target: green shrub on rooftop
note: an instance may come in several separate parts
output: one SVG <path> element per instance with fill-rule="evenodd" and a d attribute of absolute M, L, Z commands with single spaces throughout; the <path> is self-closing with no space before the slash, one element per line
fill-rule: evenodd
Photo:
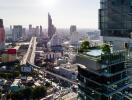
<path fill-rule="evenodd" d="M 89 47 L 90 49 L 90 45 L 89 41 L 83 41 L 80 47 L 79 52 L 83 53 L 84 52 L 88 51 Z"/>
<path fill-rule="evenodd" d="M 110 46 L 110 45 L 105 43 L 105 45 L 104 43 L 101 47 L 101 49 L 104 54 L 108 54 L 111 53 Z"/>

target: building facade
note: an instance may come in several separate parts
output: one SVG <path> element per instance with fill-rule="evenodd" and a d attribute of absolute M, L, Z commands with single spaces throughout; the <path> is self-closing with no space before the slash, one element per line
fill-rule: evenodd
<path fill-rule="evenodd" d="M 43 28 L 40 24 L 40 37 L 42 38 L 43 37 L 44 38 Z"/>
<path fill-rule="evenodd" d="M 23 28 L 22 31 L 22 35 L 23 39 L 27 39 L 27 37 L 26 28 Z"/>
<path fill-rule="evenodd" d="M 23 29 L 21 25 L 14 25 L 12 32 L 12 35 L 13 41 L 17 41 L 22 37 Z"/>
<path fill-rule="evenodd" d="M 50 46 L 59 46 L 60 45 L 61 47 L 63 42 L 61 36 L 60 35 L 56 33 L 56 34 L 53 35 L 51 40 L 50 43 L 51 43 Z"/>
<path fill-rule="evenodd" d="M 3 24 L 3 19 L 0 19 L 0 50 L 3 50 L 5 46 L 5 32 Z"/>
<path fill-rule="evenodd" d="M 64 55 L 60 52 L 46 52 L 48 53 L 44 54 L 44 58 L 48 60 L 54 60 L 62 57 Z"/>
<path fill-rule="evenodd" d="M 72 32 L 70 39 L 70 44 L 74 46 L 78 46 L 79 44 L 79 33 L 75 31 L 76 32 Z"/>
<path fill-rule="evenodd" d="M 28 36 L 31 37 L 33 32 L 31 23 L 29 26 L 28 32 Z"/>
<path fill-rule="evenodd" d="M 125 45 L 126 44 L 130 44 L 131 46 L 132 41 L 131 36 L 132 38 L 132 13 L 131 15 L 132 11 L 132 0 L 101 0 L 100 5 L 101 3 L 101 9 L 99 11 L 99 27 L 101 31 L 101 35 L 103 36 L 104 42 L 108 42 L 113 45 L 116 49 L 123 49 Z"/>
<path fill-rule="evenodd" d="M 129 94 L 129 87 L 132 86 L 132 78 L 131 74 L 132 70 L 132 66 L 131 59 L 128 59 L 128 52 L 124 51 L 119 51 L 121 52 L 115 52 L 111 54 L 102 54 L 99 56 L 95 56 L 93 53 L 89 54 L 78 54 L 77 59 L 76 59 L 79 64 L 78 65 L 78 79 L 79 83 L 78 88 L 78 100 L 128 100 L 130 99 L 126 99 L 128 94 Z"/>
<path fill-rule="evenodd" d="M 76 25 L 71 25 L 70 28 L 70 34 L 72 34 L 72 33 L 77 31 Z"/>
<path fill-rule="evenodd" d="M 55 26 L 52 24 L 52 19 L 50 14 L 48 12 L 48 37 L 51 39 L 54 34 L 55 34 L 56 30 Z"/>
<path fill-rule="evenodd" d="M 76 47 L 77 48 L 78 48 L 79 42 L 79 32 L 77 32 L 77 28 L 76 25 L 71 25 L 70 28 L 70 44 Z"/>

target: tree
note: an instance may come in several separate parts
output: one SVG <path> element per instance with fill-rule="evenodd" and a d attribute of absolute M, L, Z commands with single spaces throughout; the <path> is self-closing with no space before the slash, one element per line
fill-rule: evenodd
<path fill-rule="evenodd" d="M 46 82 L 45 86 L 48 87 L 52 86 L 51 85 L 51 83 L 47 82 Z"/>
<path fill-rule="evenodd" d="M 103 44 L 101 48 L 103 53 L 106 54 L 107 54 L 111 52 L 110 47 L 108 44 Z"/>
<path fill-rule="evenodd" d="M 27 88 L 22 91 L 23 96 L 28 100 L 29 100 L 32 94 L 32 88 L 29 87 Z"/>
<path fill-rule="evenodd" d="M 14 77 L 18 77 L 20 74 L 20 72 L 19 71 L 15 71 L 13 74 Z"/>
<path fill-rule="evenodd" d="M 90 46 L 90 45 L 89 41 L 83 41 L 82 43 L 79 51 L 82 52 L 88 51 L 88 50 Z"/>
<path fill-rule="evenodd" d="M 0 100 L 2 97 L 2 92 L 0 90 Z"/>
<path fill-rule="evenodd" d="M 34 88 L 33 91 L 33 98 L 35 99 L 39 99 L 44 96 L 46 96 L 47 91 L 46 88 L 47 87 L 42 86 L 38 86 Z"/>
<path fill-rule="evenodd" d="M 10 93 L 11 100 L 22 100 L 22 95 L 21 90 L 20 92 Z"/>

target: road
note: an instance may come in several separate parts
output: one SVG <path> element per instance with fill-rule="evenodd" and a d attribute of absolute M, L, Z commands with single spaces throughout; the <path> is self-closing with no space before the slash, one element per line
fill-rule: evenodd
<path fill-rule="evenodd" d="M 32 37 L 30 41 L 29 46 L 27 52 L 24 56 L 21 62 L 21 65 L 26 65 L 27 61 L 28 61 L 34 64 L 35 55 L 35 51 L 37 42 L 36 41 L 36 37 Z"/>
<path fill-rule="evenodd" d="M 29 48 L 28 48 L 27 52 L 23 58 L 22 62 L 23 66 L 25 64 L 27 64 L 31 65 L 35 70 L 35 68 L 40 71 L 37 71 L 41 74 L 42 74 L 46 73 L 51 75 L 55 77 L 70 83 L 76 85 L 77 85 L 77 82 L 75 82 L 71 80 L 57 74 L 51 72 L 43 69 L 43 70 L 39 68 L 41 67 L 34 65 L 35 54 L 36 46 L 37 42 L 36 41 L 37 38 L 36 37 L 32 37 L 29 44 Z"/>
<path fill-rule="evenodd" d="M 36 37 L 34 37 L 32 42 L 32 46 L 30 50 L 31 53 L 30 58 L 30 63 L 34 64 L 35 54 L 36 47 L 37 43 L 36 41 Z"/>

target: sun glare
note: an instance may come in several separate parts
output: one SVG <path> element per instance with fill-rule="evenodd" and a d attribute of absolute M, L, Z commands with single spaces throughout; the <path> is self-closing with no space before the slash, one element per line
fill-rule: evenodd
<path fill-rule="evenodd" d="M 58 2 L 58 0 L 42 0 L 44 6 L 49 8 L 55 6 Z"/>

